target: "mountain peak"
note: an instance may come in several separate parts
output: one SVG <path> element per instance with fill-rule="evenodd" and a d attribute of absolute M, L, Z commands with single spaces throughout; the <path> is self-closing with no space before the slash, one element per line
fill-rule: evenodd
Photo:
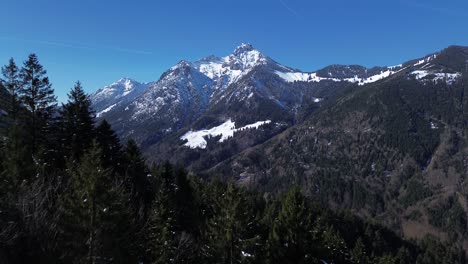
<path fill-rule="evenodd" d="M 128 77 L 125 77 L 121 78 L 115 82 L 114 81 L 113 85 L 116 84 L 134 83 L 137 82 L 133 79 Z"/>
<path fill-rule="evenodd" d="M 246 52 L 252 51 L 254 50 L 253 46 L 249 43 L 243 43 L 235 49 L 233 54 L 235 55 L 239 55 Z"/>

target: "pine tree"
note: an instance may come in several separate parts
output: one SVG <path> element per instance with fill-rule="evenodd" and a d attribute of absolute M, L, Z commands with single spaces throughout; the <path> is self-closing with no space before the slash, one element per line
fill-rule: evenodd
<path fill-rule="evenodd" d="M 247 204 L 244 192 L 232 184 L 229 184 L 222 195 L 215 202 L 214 215 L 209 220 L 205 239 L 206 243 L 204 250 L 208 263 L 249 263 L 254 262 L 255 258 L 252 249 L 254 248 L 255 242 L 258 238 L 251 228 L 253 218 Z"/>
<path fill-rule="evenodd" d="M 176 191 L 175 195 L 176 213 L 176 218 L 177 225 L 181 227 L 185 231 L 193 235 L 199 235 L 200 216 L 198 215 L 197 206 L 195 200 L 195 196 L 193 188 L 190 184 L 187 174 L 189 174 L 185 170 L 181 168 L 177 168 L 175 171 L 175 177 Z"/>
<path fill-rule="evenodd" d="M 91 101 L 84 91 L 79 81 L 77 81 L 74 87 L 68 95 L 68 102 L 62 106 L 60 124 L 62 130 L 61 133 L 62 149 L 64 149 L 66 159 L 69 159 L 73 161 L 79 161 L 84 152 L 89 148 L 94 137 L 94 117 L 91 108 Z"/>
<path fill-rule="evenodd" d="M 125 174 L 121 171 L 123 166 L 121 163 L 123 162 L 122 157 L 123 156 L 122 149 L 119 139 L 115 132 L 107 121 L 103 120 L 97 127 L 95 132 L 97 142 L 102 150 L 102 163 L 105 168 L 109 168 L 113 169 L 115 173 L 121 174 Z M 143 164 L 145 162 L 142 160 L 138 160 Z"/>
<path fill-rule="evenodd" d="M 34 54 L 30 54 L 28 58 L 24 63 L 19 75 L 20 79 L 20 98 L 22 102 L 27 109 L 28 113 L 26 117 L 26 129 L 31 135 L 28 143 L 31 147 L 31 153 L 35 154 L 39 147 L 45 140 L 49 127 L 56 105 L 56 98 L 49 82 L 46 71 L 39 62 L 37 56 Z"/>
<path fill-rule="evenodd" d="M 24 131 L 17 123 L 13 123 L 9 129 L 9 131 L 4 143 L 3 150 L 4 156 L 0 162 L 3 168 L 3 169 L 0 173 L 2 180 L 2 184 L 5 188 L 8 185 L 7 190 L 11 192 L 17 190 L 18 186 L 24 181 L 30 180 L 33 176 L 34 168 L 32 156 L 28 154 L 27 147 L 24 141 Z"/>
<path fill-rule="evenodd" d="M 10 116 L 13 121 L 17 121 L 16 120 L 19 109 L 20 104 L 19 103 L 19 91 L 20 85 L 18 72 L 19 72 L 18 68 L 13 58 L 11 58 L 8 65 L 4 66 L 1 70 L 3 77 L 0 81 L 1 83 L 7 90 L 10 94 L 11 98 L 9 105 L 6 110 L 8 111 Z"/>
<path fill-rule="evenodd" d="M 275 222 L 269 237 L 270 249 L 270 263 L 308 263 L 312 257 L 311 247 L 312 235 L 311 217 L 306 206 L 305 198 L 298 187 L 293 187 L 287 194 L 282 203 L 277 220 Z"/>
<path fill-rule="evenodd" d="M 154 201 L 151 209 L 149 218 L 149 223 L 147 229 L 147 237 L 151 262 L 151 263 L 158 264 L 169 263 L 174 262 L 176 254 L 176 235 L 177 229 L 176 225 L 175 202 L 175 186 L 173 178 L 173 168 L 169 164 L 165 164 L 156 177 L 160 179 L 155 201 Z"/>
<path fill-rule="evenodd" d="M 368 263 L 369 260 L 367 256 L 365 251 L 365 247 L 363 243 L 362 238 L 358 238 L 353 249 L 351 251 L 351 258 L 353 261 L 353 263 L 365 264 Z"/>
<path fill-rule="evenodd" d="M 94 141 L 90 148 L 83 156 L 78 166 L 69 169 L 72 175 L 70 189 L 63 193 L 61 199 L 61 240 L 67 253 L 65 257 L 68 261 L 76 263 L 97 263 L 113 261 L 119 263 L 125 263 L 125 260 L 132 259 L 133 234 L 137 232 L 134 228 L 131 211 L 128 202 L 128 197 L 120 182 L 111 182 L 109 177 L 110 171 L 101 166 L 101 151 Z"/>
<path fill-rule="evenodd" d="M 141 219 L 145 219 L 147 215 L 147 211 L 152 198 L 151 191 L 151 185 L 148 178 L 148 170 L 146 163 L 138 146 L 134 140 L 129 140 L 126 145 L 124 151 L 124 156 L 123 161 L 125 169 L 124 173 L 127 184 L 127 188 L 131 194 L 132 206 L 137 217 Z M 168 175 L 167 177 L 172 177 L 172 175 Z M 170 174 L 168 171 L 166 174 Z"/>
<path fill-rule="evenodd" d="M 341 263 L 349 260 L 349 251 L 345 242 L 340 233 L 332 226 L 327 226 L 322 234 L 322 241 L 326 249 L 326 258 L 330 261 Z M 366 259 L 361 258 L 360 261 L 364 261 Z"/>

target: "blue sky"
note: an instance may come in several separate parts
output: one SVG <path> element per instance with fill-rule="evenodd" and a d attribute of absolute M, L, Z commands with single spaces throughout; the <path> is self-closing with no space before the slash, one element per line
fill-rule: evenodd
<path fill-rule="evenodd" d="M 468 35 L 466 29 L 468 21 L 468 0 L 397 0 L 393 1 L 367 0 L 267 0 L 229 0 L 165 1 L 47 0 L 0 0 L 0 64 L 5 65 L 11 56 L 21 64 L 30 52 L 37 53 L 41 62 L 47 70 L 59 100 L 63 101 L 76 80 L 80 80 L 87 91 L 91 92 L 120 78 L 127 76 L 143 82 L 157 80 L 161 73 L 182 59 L 195 60 L 211 54 L 225 56 L 242 42 L 248 42 L 280 63 L 306 71 L 312 71 L 331 64 L 392 65 L 428 54 L 453 44 L 468 46 Z"/>

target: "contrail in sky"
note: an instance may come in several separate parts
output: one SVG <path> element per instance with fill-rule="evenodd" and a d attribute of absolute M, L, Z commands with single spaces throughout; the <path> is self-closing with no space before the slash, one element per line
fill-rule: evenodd
<path fill-rule="evenodd" d="M 290 12 L 294 15 L 298 17 L 301 17 L 297 12 L 286 4 L 283 0 L 279 0 L 282 5 Z"/>
<path fill-rule="evenodd" d="M 125 48 L 121 47 L 108 46 L 92 45 L 88 45 L 73 43 L 58 42 L 50 41 L 38 40 L 24 39 L 13 37 L 0 37 L 0 39 L 4 40 L 13 41 L 17 41 L 37 44 L 51 46 L 62 47 L 74 49 L 91 50 L 110 50 L 115 52 L 124 53 L 136 54 L 143 55 L 152 55 L 153 53 L 149 51 L 130 49 Z"/>

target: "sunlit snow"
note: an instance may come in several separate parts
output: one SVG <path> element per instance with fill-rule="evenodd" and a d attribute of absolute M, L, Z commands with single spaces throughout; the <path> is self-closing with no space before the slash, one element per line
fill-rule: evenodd
<path fill-rule="evenodd" d="M 317 76 L 317 73 L 290 72 L 274 71 L 277 75 L 287 82 L 296 82 L 294 81 L 303 82 L 311 82 L 332 81 L 337 82 L 344 81 L 352 83 L 358 83 L 359 85 L 363 85 L 381 80 L 390 76 L 398 72 L 397 71 L 392 70 L 400 66 L 395 66 L 389 67 L 387 71 L 382 71 L 378 74 L 371 76 L 367 78 L 360 78 L 357 76 L 350 78 L 342 78 L 344 79 L 321 77 Z"/>
<path fill-rule="evenodd" d="M 422 64 L 427 63 L 436 58 L 437 56 L 438 55 L 434 54 L 430 56 L 418 61 L 418 62 L 413 65 L 414 66 L 418 66 Z"/>
<path fill-rule="evenodd" d="M 424 80 L 428 78 L 426 77 L 432 77 L 432 79 L 431 80 L 435 82 L 440 81 L 444 81 L 449 85 L 455 82 L 462 75 L 459 73 L 450 73 L 432 72 L 425 70 L 417 70 L 410 73 L 418 80 Z"/>
<path fill-rule="evenodd" d="M 180 139 L 188 141 L 184 145 L 193 149 L 198 148 L 205 149 L 207 145 L 207 140 L 206 142 L 205 137 L 212 137 L 221 136 L 218 142 L 222 142 L 233 136 L 235 132 L 244 130 L 249 129 L 256 129 L 262 125 L 271 123 L 271 120 L 261 121 L 238 128 L 235 128 L 235 123 L 230 119 L 222 124 L 218 126 L 214 127 L 210 129 L 197 131 L 190 131 L 183 135 Z"/>
<path fill-rule="evenodd" d="M 361 82 L 360 80 L 359 85 L 362 85 L 375 82 L 383 79 L 386 78 L 395 73 L 395 71 L 389 70 L 385 71 L 381 71 L 381 73 L 367 78 L 365 79 L 361 79 Z"/>
<path fill-rule="evenodd" d="M 237 47 L 233 54 L 222 58 L 211 56 L 196 62 L 191 63 L 192 66 L 212 80 L 217 81 L 218 86 L 214 88 L 225 88 L 230 84 L 238 80 L 256 66 L 267 63 L 266 57 L 260 52 L 248 44 L 242 44 L 241 46 Z"/>
<path fill-rule="evenodd" d="M 96 114 L 96 117 L 98 117 L 102 116 L 102 114 L 106 113 L 112 110 L 116 105 L 117 104 L 113 104 L 111 105 L 105 109 Z"/>

